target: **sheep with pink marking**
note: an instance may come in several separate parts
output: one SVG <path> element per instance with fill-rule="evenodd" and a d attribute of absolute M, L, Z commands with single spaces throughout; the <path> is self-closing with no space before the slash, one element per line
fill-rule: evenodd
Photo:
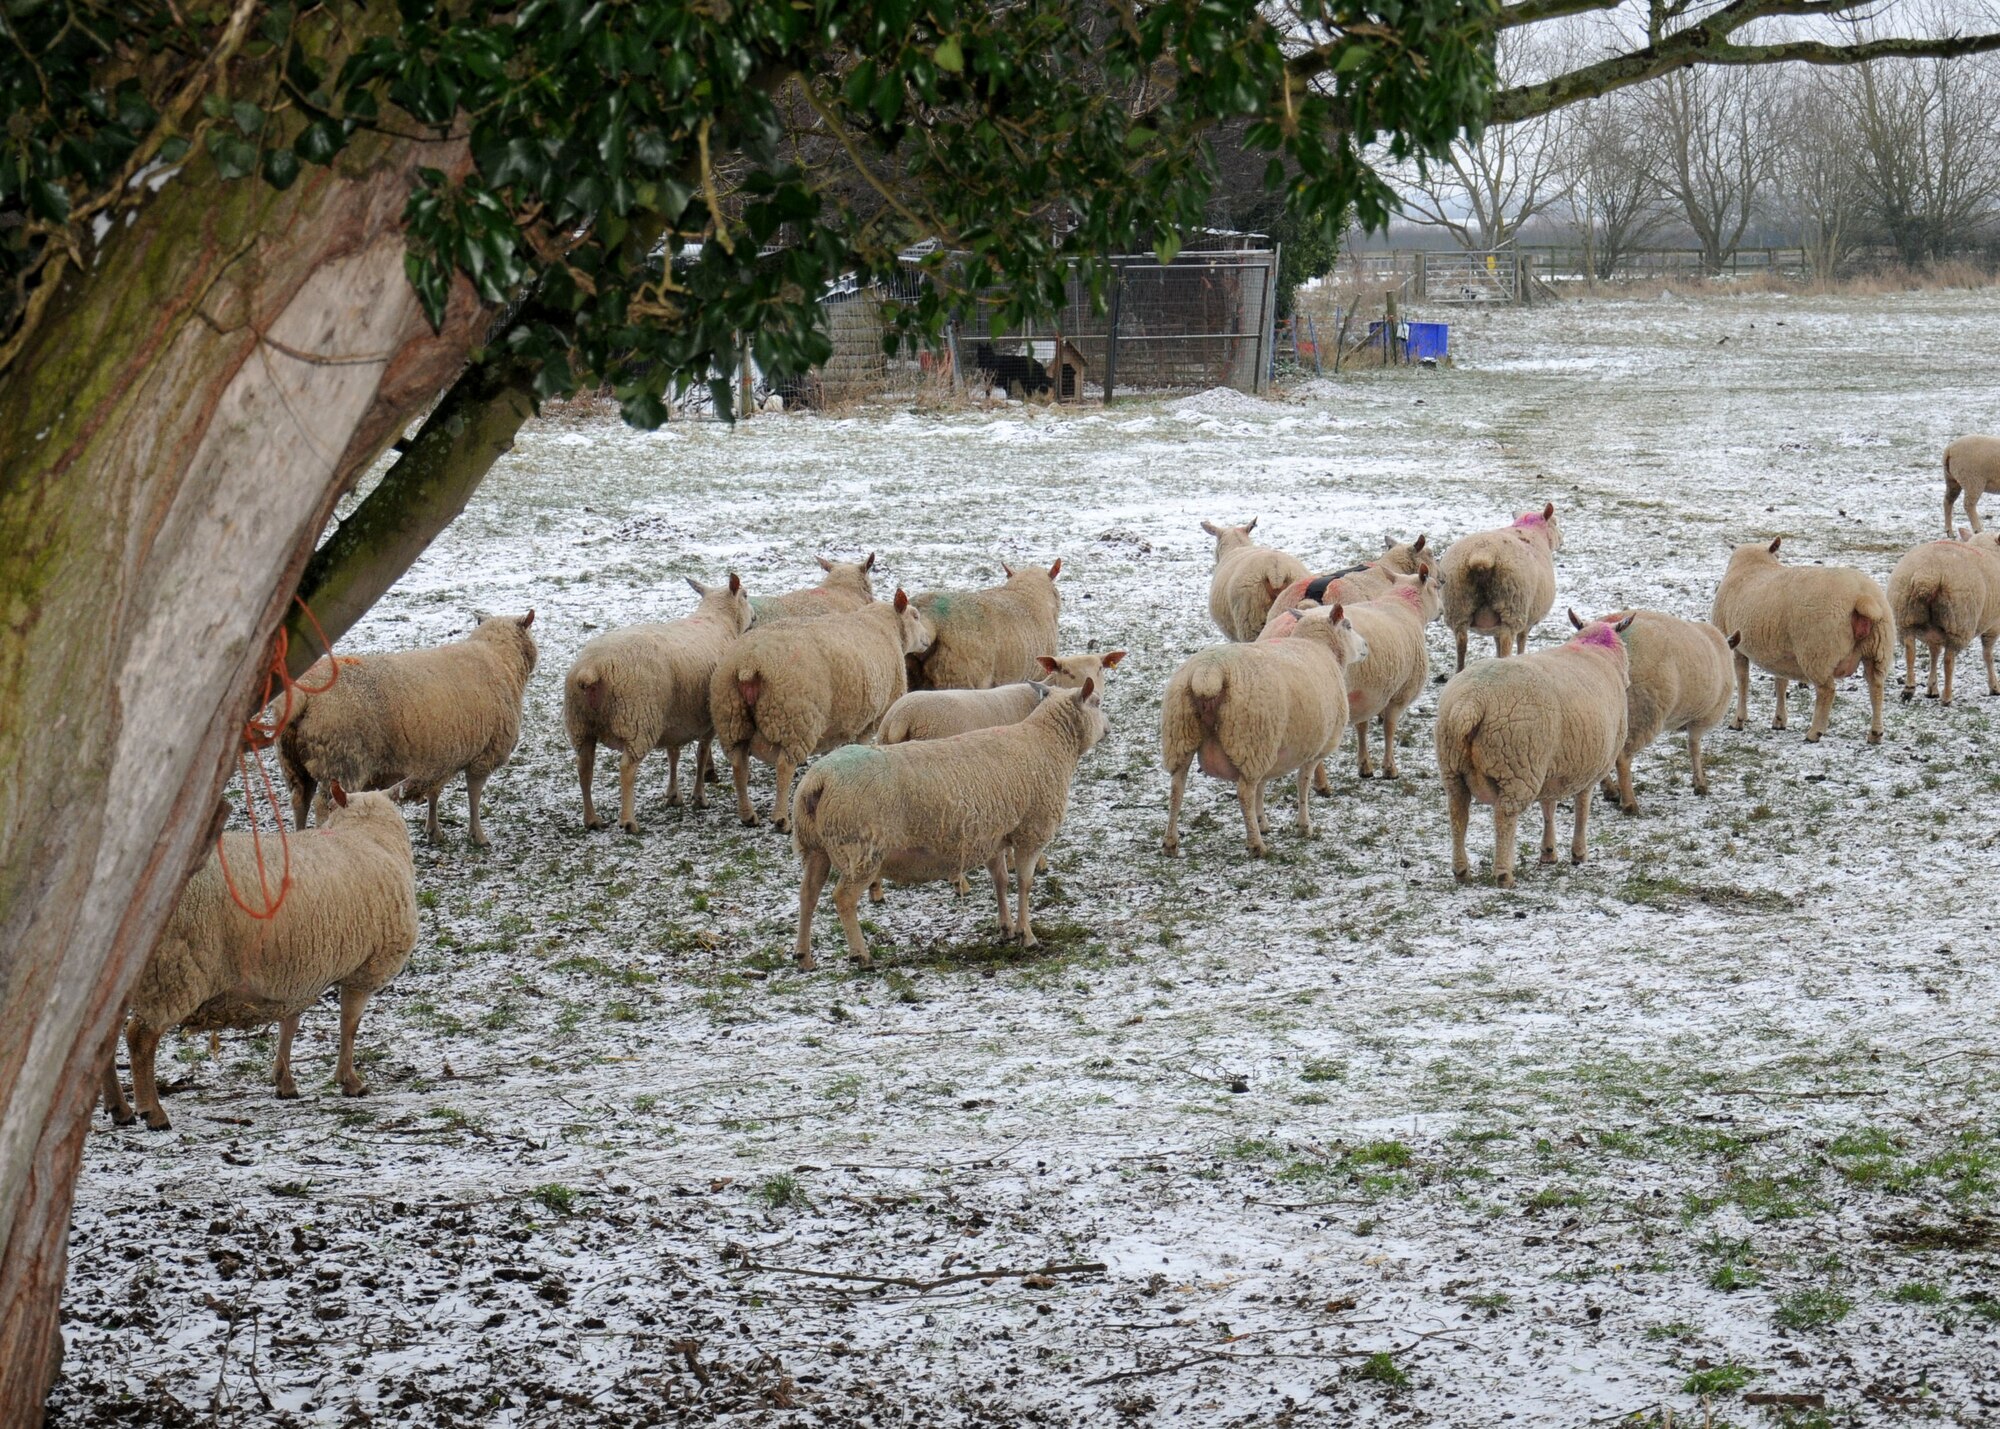
<path fill-rule="evenodd" d="M 1911 700 L 1915 694 L 1917 644 L 1922 643 L 1930 653 L 1927 694 L 1938 699 L 1940 654 L 1944 671 L 1941 705 L 1948 707 L 1953 703 L 1957 656 L 1976 639 L 1980 640 L 1989 694 L 2000 695 L 2000 680 L 1995 677 L 1995 646 L 2000 637 L 2000 531 L 1977 533 L 1962 529 L 1960 539 L 1925 543 L 1909 551 L 1891 572 L 1887 593 L 1905 660 L 1903 700 Z"/>
<path fill-rule="evenodd" d="M 1443 618 L 1455 636 L 1457 669 L 1464 670 L 1469 634 L 1490 635 L 1500 658 L 1526 648 L 1527 635 L 1552 609 L 1556 591 L 1553 557 L 1563 540 L 1553 501 L 1540 511 L 1524 513 L 1509 526 L 1465 536 L 1452 543 L 1442 555 L 1439 572 L 1443 585 Z"/>

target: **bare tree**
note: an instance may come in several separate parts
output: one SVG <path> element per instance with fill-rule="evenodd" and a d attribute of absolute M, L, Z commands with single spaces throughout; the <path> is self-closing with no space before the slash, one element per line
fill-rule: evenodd
<path fill-rule="evenodd" d="M 1991 216 L 2000 190 L 2000 94 L 1991 65 L 1908 59 L 1860 65 L 1850 86 L 1858 141 L 1858 169 L 1870 217 L 1904 262 L 1914 265 L 1935 260 L 1971 243 Z"/>
<path fill-rule="evenodd" d="M 1667 214 L 1651 171 L 1640 106 L 1631 94 L 1617 94 L 1575 106 L 1574 121 L 1558 159 L 1565 172 L 1566 212 L 1583 253 L 1587 281 L 1607 278 L 1666 221 Z"/>
<path fill-rule="evenodd" d="M 1716 274 L 1736 251 L 1774 174 L 1778 92 L 1769 74 L 1753 70 L 1702 70 L 1689 68 L 1670 73 L 1641 92 L 1642 113 L 1648 132 L 1649 164 L 1656 184 L 1687 224 L 1701 250 L 1704 270 Z"/>
<path fill-rule="evenodd" d="M 1455 140 L 1441 164 L 1406 171 L 1401 213 L 1413 223 L 1447 230 L 1464 248 L 1491 249 L 1506 246 L 1524 224 L 1558 206 L 1567 194 L 1567 172 L 1560 158 L 1571 142 L 1574 112 L 1566 108 L 1544 113 L 1515 124 L 1491 126 L 1475 137 Z M 1512 85 L 1559 67 L 1557 45 L 1531 31 L 1504 31 L 1497 38 L 1495 60 L 1500 82 Z"/>
<path fill-rule="evenodd" d="M 1794 79 L 1787 89 L 1783 105 L 1784 142 L 1778 154 L 1775 189 L 1814 274 L 1824 280 L 1832 277 L 1864 239 L 1864 205 L 1859 131 L 1845 81 L 1811 73 Z"/>

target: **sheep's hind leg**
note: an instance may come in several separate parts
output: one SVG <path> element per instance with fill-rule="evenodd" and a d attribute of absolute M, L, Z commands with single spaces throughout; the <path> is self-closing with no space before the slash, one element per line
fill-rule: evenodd
<path fill-rule="evenodd" d="M 1494 805 L 1494 871 L 1496 885 L 1502 888 L 1512 888 L 1515 884 L 1514 867 L 1517 855 L 1516 842 L 1518 833 L 1519 811 L 1507 811 L 1498 804 Z"/>
<path fill-rule="evenodd" d="M 1782 731 L 1788 728 L 1788 697 L 1791 682 L 1786 677 L 1775 677 L 1775 691 L 1776 705 L 1772 729 Z"/>
<path fill-rule="evenodd" d="M 667 804 L 671 807 L 678 808 L 682 806 L 683 800 L 680 789 L 679 772 L 679 765 L 681 746 L 669 743 L 665 748 L 669 765 L 669 781 L 666 797 Z"/>
<path fill-rule="evenodd" d="M 1514 654 L 1515 638 L 1513 632 L 1505 628 L 1495 628 L 1494 635 L 1496 658 L 1508 658 Z M 1525 636 L 1523 636 L 1523 650 L 1525 647 Z"/>
<path fill-rule="evenodd" d="M 1571 856 L 1573 864 L 1579 865 L 1585 862 L 1587 853 L 1587 826 L 1594 790 L 1588 784 L 1575 798 Z"/>
<path fill-rule="evenodd" d="M 709 738 L 703 737 L 698 741 L 696 770 L 692 805 L 697 810 L 706 809 L 705 787 L 708 783 L 719 782 L 713 760 L 713 747 Z"/>
<path fill-rule="evenodd" d="M 1396 758 L 1396 727 L 1400 713 L 1392 706 L 1381 715 L 1383 754 L 1383 778 L 1394 780 L 1400 776 Z"/>
<path fill-rule="evenodd" d="M 1169 818 L 1163 844 L 1164 851 L 1170 855 L 1177 853 L 1179 844 L 1178 825 L 1191 755 L 1181 760 L 1171 774 L 1170 803 Z"/>
<path fill-rule="evenodd" d="M 1303 837 L 1310 838 L 1313 833 L 1309 802 L 1311 782 L 1311 767 L 1302 767 L 1297 773 L 1297 829 Z"/>
<path fill-rule="evenodd" d="M 818 901 L 831 868 L 829 856 L 823 851 L 815 851 L 804 855 L 799 907 L 799 923 L 795 951 L 799 967 L 804 970 L 813 970 L 815 963 L 811 949 L 811 926 Z"/>
<path fill-rule="evenodd" d="M 986 868 L 991 878 L 996 899 L 1000 934 L 1003 940 L 1012 936 L 1013 924 L 1010 912 L 1006 854 L 1003 850 L 987 863 Z"/>
<path fill-rule="evenodd" d="M 729 751 L 740 822 L 746 826 L 755 826 L 760 820 L 751 803 L 749 795 L 749 755 L 747 749 L 739 747 Z"/>
<path fill-rule="evenodd" d="M 337 1078 L 346 1097 L 359 1097 L 368 1095 L 368 1088 L 356 1070 L 354 1063 L 355 1044 L 359 1024 L 372 993 L 372 988 L 342 986 L 340 1001 L 340 1037 Z"/>
<path fill-rule="evenodd" d="M 1468 632 L 1464 630 L 1454 630 L 1456 654 L 1456 671 L 1463 671 L 1466 661 L 1468 638 Z"/>
<path fill-rule="evenodd" d="M 1814 686 L 1814 712 L 1806 737 L 1806 742 L 1819 742 L 1829 724 L 1835 697 L 1835 686 L 1829 682 Z"/>
<path fill-rule="evenodd" d="M 1984 667 L 1989 695 L 2000 695 L 2000 678 L 1996 678 L 1995 659 L 1996 644 L 2000 644 L 2000 635 L 1988 634 L 1981 636 Z"/>
<path fill-rule="evenodd" d="M 792 785 L 799 766 L 788 756 L 780 752 L 776 764 L 777 793 L 774 805 L 773 825 L 781 833 L 789 831 L 791 826 Z"/>
<path fill-rule="evenodd" d="M 1914 637 L 1905 637 L 1901 642 L 1904 659 L 1904 676 L 1902 684 L 1901 697 L 1905 703 L 1912 702 L 1915 696 L 1917 666 L 1916 643 Z"/>
<path fill-rule="evenodd" d="M 1698 795 L 1706 795 L 1709 791 L 1705 770 L 1701 740 L 1701 731 L 1690 728 L 1687 734 L 1689 756 L 1692 769 L 1692 780 L 1694 792 Z"/>
<path fill-rule="evenodd" d="M 637 834 L 639 830 L 635 811 L 637 778 L 642 757 L 629 750 L 621 756 L 620 773 L 620 812 L 619 823 L 622 830 L 629 834 Z"/>
<path fill-rule="evenodd" d="M 1983 531 L 1983 525 L 1977 509 L 1980 496 L 1982 492 L 1967 490 L 1964 499 L 1966 519 L 1970 527 L 1975 534 Z M 1947 536 L 1951 534 L 1948 529 Z"/>
<path fill-rule="evenodd" d="M 1939 697 L 1938 668 L 1938 646 L 1927 642 L 1928 663 L 1926 691 L 1927 698 L 1935 699 Z"/>
<path fill-rule="evenodd" d="M 587 739 L 578 744 L 576 750 L 578 773 L 584 808 L 584 825 L 587 830 L 603 828 L 608 822 L 597 813 L 594 805 L 593 790 L 597 743 L 595 739 Z"/>
<path fill-rule="evenodd" d="M 1540 803 L 1543 819 L 1542 836 L 1538 862 L 1544 865 L 1556 863 L 1555 828 L 1557 816 L 1557 800 L 1545 800 Z"/>
<path fill-rule="evenodd" d="M 1863 661 L 1863 673 L 1870 694 L 1871 712 L 1871 723 L 1867 743 L 1880 744 L 1883 734 L 1883 704 L 1887 671 L 1881 661 L 1872 659 Z M 1833 701 L 1830 688 L 1826 700 L 1829 712 Z"/>
<path fill-rule="evenodd" d="M 1470 787 L 1462 778 L 1447 776 L 1445 780 L 1452 837 L 1452 864 L 1454 880 L 1463 883 L 1470 877 L 1470 868 L 1466 845 L 1471 803 Z"/>
<path fill-rule="evenodd" d="M 296 1014 L 280 1020 L 275 1070 L 276 1096 L 281 1099 L 297 1099 L 300 1094 L 291 1069 L 291 1050 L 302 1014 Z"/>
<path fill-rule="evenodd" d="M 1261 788 L 1261 780 L 1245 777 L 1237 781 L 1238 798 L 1246 829 L 1248 847 L 1253 856 L 1264 857 L 1265 849 L 1259 826 L 1258 794 Z"/>
<path fill-rule="evenodd" d="M 159 1131 L 170 1129 L 171 1122 L 161 1107 L 155 1073 L 155 1059 L 161 1032 L 145 1026 L 136 1017 L 128 1023 L 126 1035 L 133 1086 L 133 1098 L 139 1112 L 149 1129 Z"/>
<path fill-rule="evenodd" d="M 1742 731 L 1747 725 L 1747 700 L 1750 677 L 1750 663 L 1747 657 L 1739 652 L 1735 654 L 1734 659 L 1737 695 L 1735 716 L 1730 725 L 1731 730 Z"/>
<path fill-rule="evenodd" d="M 1358 747 L 1357 775 L 1364 780 L 1373 776 L 1373 764 L 1370 756 L 1369 733 L 1369 721 L 1364 720 L 1354 724 Z"/>
<path fill-rule="evenodd" d="M 1955 681 L 1956 652 L 1947 647 L 1943 654 L 1944 670 L 1943 692 L 1941 702 L 1943 707 L 1948 708 L 1953 704 Z"/>
<path fill-rule="evenodd" d="M 1016 863 L 1017 912 L 1015 931 L 1020 937 L 1024 948 L 1032 948 L 1040 945 L 1032 930 L 1030 915 L 1031 894 L 1034 881 L 1034 870 L 1040 851 L 1038 847 L 1031 856 L 1024 852 L 1017 852 Z"/>
<path fill-rule="evenodd" d="M 483 829 L 480 817 L 480 803 L 484 788 L 491 771 L 484 771 L 476 774 L 468 770 L 466 778 L 469 808 L 469 822 L 471 843 L 482 849 L 490 848 L 491 844 Z"/>
<path fill-rule="evenodd" d="M 426 838 L 431 845 L 439 845 L 442 841 L 442 833 L 438 815 L 438 809 L 442 791 L 442 785 L 430 790 L 427 795 Z"/>
<path fill-rule="evenodd" d="M 114 1033 L 111 1049 L 106 1056 L 102 1081 L 103 1107 L 116 1125 L 131 1125 L 136 1119 L 132 1105 L 126 1098 L 117 1073 L 116 1050 L 116 1034 Z"/>
<path fill-rule="evenodd" d="M 1622 812 L 1634 815 L 1640 813 L 1632 776 L 1632 765 L 1629 753 L 1621 753 L 1616 765 L 1618 798 L 1619 805 Z"/>
<path fill-rule="evenodd" d="M 872 968 L 872 962 L 863 939 L 858 916 L 858 905 L 861 891 L 872 879 L 872 875 L 864 876 L 859 871 L 851 878 L 843 874 L 835 888 L 834 901 L 846 938 L 850 954 L 863 968 Z"/>

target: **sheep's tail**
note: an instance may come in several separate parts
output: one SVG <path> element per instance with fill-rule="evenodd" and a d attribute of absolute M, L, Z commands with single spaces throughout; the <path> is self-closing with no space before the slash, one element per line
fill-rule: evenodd
<path fill-rule="evenodd" d="M 817 818 L 825 791 L 825 773 L 816 767 L 809 771 L 795 790 L 792 807 L 792 839 L 795 852 L 803 859 L 811 848 L 817 848 L 819 844 Z"/>
<path fill-rule="evenodd" d="M 753 728 L 756 724 L 756 708 L 765 691 L 766 685 L 765 674 L 755 662 L 746 661 L 739 664 L 734 676 L 735 690 L 744 707 L 746 720 Z"/>
<path fill-rule="evenodd" d="M 1195 717 L 1205 735 L 1213 735 L 1217 730 L 1221 715 L 1222 704 L 1228 693 L 1228 684 L 1225 670 L 1213 664 L 1203 664 L 1190 673 L 1188 692 Z"/>
<path fill-rule="evenodd" d="M 1892 658 L 1895 640 L 1895 621 L 1886 601 L 1877 593 L 1869 592 L 1857 599 L 1851 618 L 1855 654 L 1863 659 L 1886 661 Z M 1926 597 L 1927 608 L 1931 597 Z"/>

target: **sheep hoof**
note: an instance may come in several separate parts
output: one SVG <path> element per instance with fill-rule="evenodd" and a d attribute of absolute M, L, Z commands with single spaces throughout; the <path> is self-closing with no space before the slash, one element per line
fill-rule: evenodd
<path fill-rule="evenodd" d="M 791 831 L 790 819 L 772 819 L 772 825 L 773 829 L 781 834 L 785 834 Z"/>
<path fill-rule="evenodd" d="M 1637 816 L 1640 811 L 1639 803 L 1635 800 L 1629 803 L 1620 802 L 1621 813 Z"/>
<path fill-rule="evenodd" d="M 1032 949 L 1040 946 L 1039 940 L 1030 932 L 1021 939 L 1023 949 Z"/>
<path fill-rule="evenodd" d="M 1177 838 L 1170 837 L 1163 840 L 1163 852 L 1169 856 L 1177 856 L 1179 848 L 1179 842 Z"/>
<path fill-rule="evenodd" d="M 350 1081 L 345 1081 L 341 1083 L 343 1096 L 352 1098 L 365 1097 L 369 1095 L 369 1089 L 365 1083 L 357 1077 Z"/>
<path fill-rule="evenodd" d="M 1586 861 L 1587 855 L 1579 853 L 1573 853 L 1571 857 L 1571 861 L 1573 865 L 1581 865 Z"/>
<path fill-rule="evenodd" d="M 1728 727 L 1733 731 L 1740 731 L 1744 730 L 1746 726 L 1744 721 L 1740 719 L 1736 719 L 1731 721 Z"/>
<path fill-rule="evenodd" d="M 290 1100 L 300 1098 L 300 1093 L 295 1082 L 292 1078 L 288 1077 L 278 1083 L 276 1087 L 276 1095 L 279 1099 Z"/>
<path fill-rule="evenodd" d="M 608 827 L 608 820 L 601 816 L 594 816 L 585 820 L 584 826 L 587 831 L 601 830 Z"/>
<path fill-rule="evenodd" d="M 1554 849 L 1545 849 L 1540 852 L 1537 863 L 1544 866 L 1555 864 L 1558 860 Z"/>
<path fill-rule="evenodd" d="M 1901 693 L 1902 700 L 1906 703 L 1913 702 L 1915 691 L 1913 687 L 1905 687 Z"/>
<path fill-rule="evenodd" d="M 171 1121 L 163 1112 L 147 1112 L 144 1118 L 145 1124 L 148 1130 L 157 1132 L 171 1130 Z"/>
<path fill-rule="evenodd" d="M 1950 708 L 1953 703 L 1951 699 L 1943 699 L 1941 702 L 1941 708 Z"/>
<path fill-rule="evenodd" d="M 1261 843 L 1251 843 L 1249 846 L 1249 851 L 1252 856 L 1260 859 L 1266 857 L 1266 847 Z"/>
<path fill-rule="evenodd" d="M 760 821 L 759 816 L 753 812 L 748 814 L 739 814 L 739 818 L 742 825 L 746 827 L 755 827 Z"/>
<path fill-rule="evenodd" d="M 1710 791 L 1706 781 L 1694 783 L 1692 787 L 1695 794 L 1699 796 L 1706 797 Z"/>
<path fill-rule="evenodd" d="M 1469 867 L 1456 867 L 1453 871 L 1454 881 L 1459 884 L 1464 884 L 1470 881 L 1471 875 Z"/>
<path fill-rule="evenodd" d="M 1821 733 L 1817 732 L 1813 732 L 1806 735 L 1805 742 L 1810 743 L 1816 743 L 1820 741 L 1822 737 Z"/>
<path fill-rule="evenodd" d="M 1867 743 L 1871 745 L 1877 745 L 1882 742 L 1883 734 L 1881 730 L 1871 730 L 1868 735 L 1867 739 Z"/>
<path fill-rule="evenodd" d="M 810 950 L 800 950 L 797 955 L 798 967 L 804 971 L 812 971 L 816 969 L 816 962 Z"/>
<path fill-rule="evenodd" d="M 641 831 L 637 822 L 635 818 L 632 820 L 621 820 L 619 825 L 622 831 L 629 835 L 636 835 Z"/>
<path fill-rule="evenodd" d="M 1514 875 L 1510 872 L 1496 875 L 1496 886 L 1503 889 L 1512 889 L 1515 885 Z"/>
<path fill-rule="evenodd" d="M 470 842 L 475 846 L 483 850 L 491 850 L 491 840 L 482 833 L 472 835 Z"/>

